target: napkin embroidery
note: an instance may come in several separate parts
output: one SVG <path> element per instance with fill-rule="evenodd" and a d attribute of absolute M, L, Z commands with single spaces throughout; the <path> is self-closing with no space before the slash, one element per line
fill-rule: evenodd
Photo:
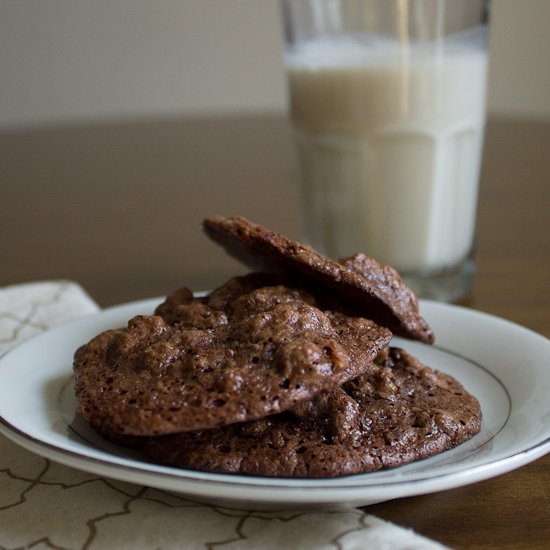
<path fill-rule="evenodd" d="M 98 311 L 98 307 L 79 285 L 69 281 L 62 280 L 23 284 L 6 287 L 0 290 L 0 356 L 10 348 L 26 339 L 61 323 L 80 316 Z"/>

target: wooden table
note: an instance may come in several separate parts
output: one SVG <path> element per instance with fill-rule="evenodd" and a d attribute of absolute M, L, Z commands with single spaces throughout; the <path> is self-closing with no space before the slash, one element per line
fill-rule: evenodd
<path fill-rule="evenodd" d="M 287 123 L 281 114 L 77 125 L 55 128 L 6 131 L 0 133 L 1 182 L 0 191 L 0 286 L 41 279 L 67 278 L 79 281 L 102 306 L 164 294 L 184 284 L 196 290 L 212 287 L 245 270 L 202 235 L 200 221 L 209 214 L 240 214 L 294 237 L 299 238 L 299 215 L 296 185 L 297 171 Z M 550 337 L 550 181 L 550 123 L 493 119 L 488 126 L 480 196 L 478 232 L 478 272 L 473 294 L 464 301 L 467 306 L 499 315 Z M 369 507 L 367 511 L 456 548 L 548 548 L 550 544 L 550 454 L 531 464 L 491 480 L 440 493 L 392 501 Z"/>

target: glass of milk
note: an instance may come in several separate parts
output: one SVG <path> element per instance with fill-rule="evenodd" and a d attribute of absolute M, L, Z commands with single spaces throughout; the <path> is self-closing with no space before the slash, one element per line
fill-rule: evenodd
<path fill-rule="evenodd" d="M 398 269 L 409 285 L 422 297 L 451 301 L 464 296 L 471 287 L 474 271 L 473 251 L 477 195 L 484 129 L 487 70 L 487 29 L 488 1 L 478 0 L 281 0 L 285 40 L 284 59 L 288 77 L 290 113 L 299 153 L 305 239 L 320 252 L 338 259 L 360 251 Z"/>

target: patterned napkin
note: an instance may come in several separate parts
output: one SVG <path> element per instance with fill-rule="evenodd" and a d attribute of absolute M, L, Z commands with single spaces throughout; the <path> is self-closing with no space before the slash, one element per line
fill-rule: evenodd
<path fill-rule="evenodd" d="M 306 549 L 353 549 L 360 548 L 398 550 L 442 549 L 441 545 L 407 530 L 352 508 L 314 511 L 251 512 L 198 503 L 173 493 L 103 478 L 54 463 L 21 448 L 0 434 L 0 548 L 57 548 L 68 549 L 125 548 L 200 549 L 220 547 L 229 550 L 260 548 L 267 550 L 286 547 Z M 98 307 L 78 284 L 66 281 L 49 281 L 11 286 L 0 289 L 0 355 L 16 344 L 53 326 L 73 318 L 98 311 Z"/>

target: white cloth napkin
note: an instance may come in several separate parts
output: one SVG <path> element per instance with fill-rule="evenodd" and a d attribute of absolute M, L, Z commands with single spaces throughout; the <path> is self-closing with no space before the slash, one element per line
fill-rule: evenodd
<path fill-rule="evenodd" d="M 26 451 L 0 435 L 0 548 L 27 547 L 136 549 L 140 548 L 185 549 L 211 548 L 219 545 L 228 550 L 260 548 L 267 550 L 281 548 L 320 549 L 338 548 L 342 549 L 435 550 L 444 547 L 415 533 L 352 508 L 345 509 L 266 512 L 251 512 L 197 503 L 172 493 L 103 478 L 60 465 Z M 98 311 L 98 307 L 79 285 L 68 281 L 47 281 L 0 288 L 0 355 L 16 344 L 53 326 L 73 318 Z"/>

